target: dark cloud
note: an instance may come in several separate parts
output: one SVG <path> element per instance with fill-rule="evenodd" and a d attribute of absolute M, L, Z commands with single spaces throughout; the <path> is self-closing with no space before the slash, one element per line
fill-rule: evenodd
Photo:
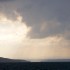
<path fill-rule="evenodd" d="M 23 17 L 23 21 L 24 20 L 26 21 L 26 25 L 31 26 L 32 28 L 31 32 L 28 34 L 31 38 L 43 38 L 49 36 L 63 34 L 65 34 L 65 32 L 69 32 L 70 30 L 70 0 L 52 0 L 54 1 L 50 0 L 16 0 L 16 1 L 12 3 L 13 2 L 11 2 L 4 4 L 0 4 L 0 11 L 4 12 L 8 17 L 13 19 L 14 16 L 13 11 L 14 10 L 15 10 L 20 13 Z M 44 30 L 41 31 L 41 26 L 44 22 L 44 21 L 46 22 L 46 26 L 45 26 Z M 1 1 L 12 1 L 10 0 L 0 0 Z M 60 25 L 57 24 L 59 23 Z"/>
<path fill-rule="evenodd" d="M 70 12 L 69 14 L 70 10 L 70 7 L 69 9 L 70 3 L 70 1 L 68 0 L 64 1 L 66 0 L 61 0 L 63 1 L 59 0 L 60 1 L 56 0 L 51 1 L 53 0 L 42 0 L 44 1 L 40 0 L 42 1 L 37 2 L 39 1 L 34 1 L 36 2 L 32 5 L 33 7 L 26 13 L 28 13 L 28 17 L 25 18 L 27 19 L 31 19 L 29 20 L 27 25 L 32 25 L 32 29 L 33 28 L 31 32 L 28 34 L 33 38 L 43 38 L 49 36 L 63 34 L 67 31 L 70 31 Z M 41 22 L 42 24 L 41 20 L 44 19 L 46 20 L 46 24 L 48 25 L 48 28 L 47 30 L 47 26 L 45 30 L 41 32 L 40 30 Z M 55 25 L 53 22 L 49 23 L 47 23 L 48 19 L 50 22 L 52 18 L 53 19 L 56 18 L 57 22 L 55 22 Z M 60 26 L 55 26 L 56 24 L 59 23 L 60 23 Z M 55 27 L 50 27 L 52 26 L 48 24 L 51 24 L 54 25 L 54 26 Z M 32 23 L 29 23 L 30 22 Z"/>

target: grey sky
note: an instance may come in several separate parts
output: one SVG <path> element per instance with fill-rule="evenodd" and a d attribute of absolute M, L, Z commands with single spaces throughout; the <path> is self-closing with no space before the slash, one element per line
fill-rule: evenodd
<path fill-rule="evenodd" d="M 27 25 L 32 27 L 32 29 L 28 35 L 32 37 L 33 38 L 43 38 L 49 36 L 61 34 L 65 34 L 67 32 L 69 32 L 70 34 L 70 0 L 13 0 L 11 3 L 11 0 L 3 0 L 4 1 L 0 3 L 0 10 L 6 14 L 8 14 L 6 15 L 13 18 L 14 14 L 13 13 L 14 10 L 18 11 L 23 17 L 24 20 L 26 21 Z M 41 27 L 43 23 L 46 23 L 45 29 L 42 31 L 41 32 Z M 67 36 L 69 39 L 69 35 L 66 34 L 65 36 Z M 2 0 L 0 0 L 1 2 Z"/>

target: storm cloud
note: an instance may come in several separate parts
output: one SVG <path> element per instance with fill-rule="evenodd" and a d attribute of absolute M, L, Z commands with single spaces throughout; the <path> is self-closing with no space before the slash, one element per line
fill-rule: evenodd
<path fill-rule="evenodd" d="M 70 7 L 69 9 L 70 5 L 70 1 L 68 0 L 61 0 L 63 1 L 59 0 L 60 1 L 56 0 L 51 1 L 53 0 L 39 0 L 41 1 L 35 0 L 22 0 L 18 1 L 20 0 L 15 0 L 15 1 L 7 3 L 8 2 L 0 4 L 0 7 L 2 8 L 0 8 L 2 12 L 4 12 L 9 18 L 14 19 L 14 16 L 13 11 L 15 10 L 20 13 L 23 17 L 23 21 L 25 20 L 27 23 L 27 25 L 32 27 L 32 29 L 28 35 L 32 38 L 44 38 L 51 35 L 51 36 L 55 35 L 53 36 L 60 34 L 65 34 L 67 31 L 70 32 Z M 46 24 L 45 29 L 44 29 L 41 31 L 42 24 L 44 27 L 43 23 L 44 23 Z M 1 1 L 10 1 L 8 0 L 0 0 Z"/>

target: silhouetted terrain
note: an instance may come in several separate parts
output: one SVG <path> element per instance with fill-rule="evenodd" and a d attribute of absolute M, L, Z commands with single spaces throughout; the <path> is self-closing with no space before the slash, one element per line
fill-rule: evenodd
<path fill-rule="evenodd" d="M 13 59 L 6 58 L 0 57 L 0 62 L 29 62 L 25 60 Z"/>
<path fill-rule="evenodd" d="M 66 62 L 39 62 L 41 63 L 37 62 L 33 63 L 29 62 L 15 62 L 13 63 L 0 63 L 0 70 L 70 70 L 70 63 Z"/>
<path fill-rule="evenodd" d="M 67 59 L 61 60 L 50 60 L 42 62 L 34 62 L 36 63 L 29 62 L 25 60 L 17 60 L 5 58 L 0 57 L 0 70 L 70 70 L 70 62 L 56 62 L 59 61 L 70 61 L 70 60 L 65 60 Z"/>
<path fill-rule="evenodd" d="M 70 62 L 70 59 L 47 59 L 49 60 L 44 60 L 40 62 Z"/>

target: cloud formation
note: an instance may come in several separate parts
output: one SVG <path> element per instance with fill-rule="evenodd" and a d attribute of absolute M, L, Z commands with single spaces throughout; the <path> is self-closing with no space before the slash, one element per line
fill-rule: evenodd
<path fill-rule="evenodd" d="M 22 0 L 18 1 L 20 0 L 16 0 L 8 3 L 6 3 L 8 2 L 0 4 L 0 8 L 1 12 L 5 13 L 7 16 L 8 17 L 12 19 L 16 19 L 13 17 L 15 17 L 13 13 L 14 9 L 15 10 L 20 13 L 23 17 L 24 18 L 23 22 L 24 20 L 28 23 L 26 23 L 27 26 L 31 26 L 32 28 L 32 29 L 29 35 L 30 35 L 31 38 L 44 38 L 50 35 L 55 36 L 57 34 L 64 34 L 66 30 L 67 31 L 70 31 L 70 23 L 69 25 L 70 21 L 70 17 L 69 13 L 70 11 L 70 7 L 69 9 L 70 3 L 69 5 L 70 1 L 68 0 L 61 0 L 63 1 L 59 0 L 60 1 L 55 0 L 51 1 L 53 0 L 48 1 L 50 0 L 42 0 L 44 1 L 40 0 L 41 1 L 35 0 L 36 1 L 32 0 Z M 42 25 L 45 26 L 43 25 L 44 21 L 47 26 L 48 27 L 44 26 L 46 27 L 42 27 Z M 41 30 L 41 26 L 43 30 L 42 32 Z"/>
<path fill-rule="evenodd" d="M 31 27 L 31 29 L 27 36 L 29 37 L 27 39 L 22 41 L 20 45 L 19 46 L 16 42 L 15 46 L 13 43 L 9 48 L 9 44 L 8 43 L 4 45 L 7 45 L 7 47 L 2 48 L 1 46 L 0 48 L 0 49 L 4 51 L 0 51 L 1 52 L 0 56 L 13 58 L 26 59 L 28 60 L 33 59 L 40 59 L 57 58 L 70 58 L 70 52 L 69 54 L 70 50 L 70 0 L 52 0 L 54 1 L 50 0 L 12 0 L 14 1 L 8 0 L 0 0 L 0 13 L 1 13 L 5 14 L 8 18 L 14 21 L 16 16 L 13 14 L 18 14 L 15 11 L 19 12 L 20 14 L 23 18 L 23 23 L 25 20 L 25 24 L 27 27 Z M 3 44 L 0 44 L 2 46 Z M 5 51 L 6 53 L 3 52 Z M 10 54 L 9 52 L 10 50 Z M 2 1 L 4 2 L 1 2 Z"/>

